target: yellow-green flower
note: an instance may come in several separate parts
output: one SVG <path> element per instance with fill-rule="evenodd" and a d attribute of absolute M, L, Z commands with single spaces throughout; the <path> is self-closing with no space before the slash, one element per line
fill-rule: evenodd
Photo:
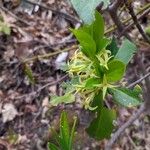
<path fill-rule="evenodd" d="M 112 57 L 113 56 L 108 56 L 112 53 L 108 50 L 104 50 L 100 52 L 97 56 L 98 60 L 100 61 L 100 65 L 106 68 L 107 69 L 108 69 L 108 65 L 107 67 L 108 62 Z"/>
<path fill-rule="evenodd" d="M 77 76 L 79 79 L 78 83 L 77 83 L 73 85 L 76 91 L 75 94 L 79 94 L 82 100 L 82 103 L 86 110 L 87 109 L 93 110 L 97 108 L 95 106 L 94 108 L 90 106 L 93 100 L 96 93 L 101 90 L 103 95 L 103 99 L 104 99 L 107 92 L 107 89 L 110 88 L 114 87 L 114 85 L 109 84 L 107 81 L 105 74 L 101 77 L 97 77 L 96 71 L 95 69 L 94 62 L 85 56 L 81 51 L 77 50 L 75 53 L 75 54 L 71 59 L 69 65 L 68 63 L 69 68 L 68 73 L 69 73 L 71 77 L 73 77 Z M 96 56 L 98 59 L 99 63 L 98 65 L 105 67 L 106 69 L 110 69 L 108 67 L 108 62 L 111 58 L 110 53 L 111 55 L 111 52 L 107 50 L 103 50 Z M 101 83 L 93 84 L 91 89 L 86 88 L 86 83 L 90 78 L 94 78 L 99 80 L 99 81 Z M 102 78 L 102 80 L 101 80 L 98 79 Z"/>

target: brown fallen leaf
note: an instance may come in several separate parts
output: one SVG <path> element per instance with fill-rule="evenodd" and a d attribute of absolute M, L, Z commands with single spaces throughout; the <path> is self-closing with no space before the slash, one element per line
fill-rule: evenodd
<path fill-rule="evenodd" d="M 4 123 L 10 121 L 12 121 L 16 116 L 17 114 L 18 116 L 18 113 L 14 105 L 10 103 L 6 103 L 6 105 L 5 103 L 2 109 L 2 118 Z"/>

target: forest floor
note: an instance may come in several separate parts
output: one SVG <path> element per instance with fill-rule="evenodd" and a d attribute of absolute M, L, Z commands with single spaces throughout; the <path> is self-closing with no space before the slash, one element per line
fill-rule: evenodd
<path fill-rule="evenodd" d="M 75 50 L 74 45 L 77 45 L 76 40 L 70 32 L 69 28 L 77 28 L 82 24 L 70 3 L 66 0 L 43 0 L 40 6 L 24 1 L 17 3 L 13 1 L 3 1 L 5 2 L 0 2 L 0 15 L 10 27 L 11 31 L 10 35 L 6 35 L 0 32 L 0 150 L 46 150 L 46 144 L 40 145 L 47 136 L 50 127 L 54 126 L 58 128 L 59 117 L 62 110 L 67 110 L 70 116 L 73 116 L 75 112 L 79 117 L 78 133 L 75 142 L 75 150 L 96 150 L 103 149 L 105 144 L 106 144 L 108 140 L 98 141 L 90 138 L 84 131 L 92 117 L 92 114 L 82 108 L 80 104 L 76 103 L 65 105 L 60 105 L 56 107 L 49 107 L 50 95 L 62 95 L 63 93 L 61 83 L 69 79 L 64 72 L 59 69 L 60 64 L 67 62 L 73 54 Z M 150 150 L 150 118 L 143 115 L 130 126 L 115 144 L 113 150 Z M 150 70 L 150 46 L 143 41 L 141 35 L 134 26 L 129 31 L 130 35 L 137 44 L 138 52 L 129 65 L 124 80 L 128 85 L 133 82 L 139 79 L 142 75 L 139 69 L 139 54 L 144 60 L 144 64 L 149 72 Z M 138 109 L 136 108 L 128 109 L 119 107 L 118 114 L 117 126 L 121 126 Z M 111 27 L 113 24 L 108 13 L 103 11 L 106 23 L 107 29 Z M 148 15 L 142 18 L 140 22 L 144 28 L 150 23 L 150 13 Z M 119 37 L 118 30 L 112 30 L 106 35 L 110 37 L 114 36 L 118 37 L 120 43 L 123 37 Z M 135 8 L 141 7 L 149 1 L 143 0 L 134 3 Z M 122 18 L 126 18 L 130 16 L 125 13 L 122 13 Z M 144 86 L 144 82 L 142 82 L 140 86 Z"/>

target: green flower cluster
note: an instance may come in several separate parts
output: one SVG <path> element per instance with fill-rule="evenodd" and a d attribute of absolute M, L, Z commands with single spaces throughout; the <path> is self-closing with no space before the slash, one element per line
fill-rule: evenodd
<path fill-rule="evenodd" d="M 77 82 L 74 84 L 71 85 L 75 88 L 75 93 L 80 95 L 83 104 L 86 110 L 87 109 L 93 110 L 97 107 L 91 107 L 90 105 L 93 100 L 93 99 L 98 92 L 101 91 L 102 91 L 103 95 L 103 99 L 104 99 L 107 91 L 107 88 L 111 88 L 115 86 L 110 84 L 107 81 L 105 74 L 102 76 L 97 76 L 94 61 L 91 60 L 82 53 L 82 51 L 78 50 L 77 50 L 73 56 L 71 60 L 68 64 L 68 72 L 71 78 L 75 78 L 78 77 L 78 82 Z M 99 67 L 103 68 L 105 70 L 109 70 L 108 65 L 109 60 L 112 58 L 111 53 L 109 50 L 103 50 L 98 54 L 97 53 L 96 57 L 98 61 Z"/>

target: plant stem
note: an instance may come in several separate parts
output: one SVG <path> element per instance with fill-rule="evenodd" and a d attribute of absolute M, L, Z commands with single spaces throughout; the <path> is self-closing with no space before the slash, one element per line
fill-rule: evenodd
<path fill-rule="evenodd" d="M 73 45 L 72 47 L 66 48 L 62 50 L 56 50 L 56 52 L 50 53 L 52 52 L 42 55 L 38 55 L 31 58 L 30 58 L 23 60 L 23 64 L 24 63 L 36 60 L 37 59 L 43 59 L 51 57 L 63 52 L 64 52 L 76 49 L 78 48 L 78 45 Z"/>

